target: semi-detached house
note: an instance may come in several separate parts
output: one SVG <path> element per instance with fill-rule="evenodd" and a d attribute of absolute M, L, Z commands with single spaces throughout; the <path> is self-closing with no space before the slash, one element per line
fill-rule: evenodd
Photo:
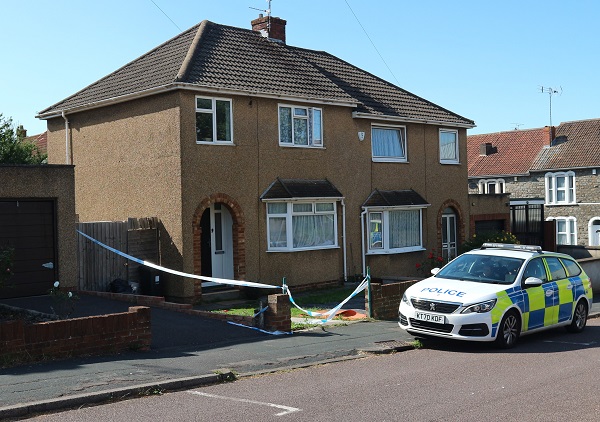
<path fill-rule="evenodd" d="M 161 222 L 161 265 L 191 273 L 280 285 L 284 276 L 289 286 L 312 287 L 333 284 L 360 274 L 369 266 L 374 277 L 397 277 L 414 275 L 416 263 L 422 261 L 430 250 L 452 257 L 465 233 L 468 209 L 467 194 L 466 131 L 474 122 L 399 88 L 328 53 L 289 46 L 285 42 L 285 19 L 267 16 L 252 21 L 252 31 L 204 21 L 62 101 L 40 112 L 38 117 L 47 120 L 49 162 L 73 164 L 76 172 L 76 206 L 80 221 L 123 220 L 129 217 L 157 216 Z M 193 280 L 171 277 L 166 284 L 166 295 L 173 300 L 189 302 L 200 299 L 201 285 Z"/>

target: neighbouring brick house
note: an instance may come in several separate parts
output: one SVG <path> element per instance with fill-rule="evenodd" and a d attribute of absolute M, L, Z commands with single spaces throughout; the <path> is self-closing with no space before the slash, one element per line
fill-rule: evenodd
<path fill-rule="evenodd" d="M 158 216 L 162 222 L 161 261 L 165 266 L 201 275 L 250 280 L 279 285 L 284 276 L 289 286 L 305 287 L 331 284 L 363 272 L 368 265 L 376 277 L 410 276 L 426 250 L 442 251 L 451 257 L 468 230 L 466 135 L 474 122 L 410 93 L 325 52 L 292 47 L 285 43 L 285 20 L 274 17 L 258 17 L 249 30 L 204 21 L 66 99 L 40 112 L 38 117 L 47 120 L 49 161 L 74 163 L 76 174 L 76 203 L 80 221 L 119 220 L 139 216 Z M 166 294 L 173 300 L 188 302 L 200 299 L 201 284 L 173 277 L 167 281 Z"/>
<path fill-rule="evenodd" d="M 556 243 L 566 245 L 600 246 L 600 177 L 598 173 L 600 166 L 600 118 L 562 123 L 557 127 L 548 127 L 468 136 L 468 144 L 470 193 L 484 194 L 510 193 L 510 205 L 543 204 L 543 219 L 555 221 Z"/>

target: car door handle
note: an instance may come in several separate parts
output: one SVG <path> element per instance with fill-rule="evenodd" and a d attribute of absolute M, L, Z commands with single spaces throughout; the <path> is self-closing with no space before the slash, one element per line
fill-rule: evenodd
<path fill-rule="evenodd" d="M 545 292 L 545 296 L 548 297 L 549 297 L 553 296 L 554 292 L 553 290 L 546 290 Z"/>
<path fill-rule="evenodd" d="M 573 289 L 573 287 L 574 287 L 572 283 L 570 283 L 565 286 L 567 289 Z"/>

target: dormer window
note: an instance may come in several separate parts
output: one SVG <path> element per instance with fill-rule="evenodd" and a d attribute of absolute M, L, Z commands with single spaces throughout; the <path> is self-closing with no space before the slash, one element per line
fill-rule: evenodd
<path fill-rule="evenodd" d="M 311 147 L 323 148 L 322 119 L 322 109 L 318 108 L 283 105 L 279 105 L 279 145 L 284 146 Z"/>

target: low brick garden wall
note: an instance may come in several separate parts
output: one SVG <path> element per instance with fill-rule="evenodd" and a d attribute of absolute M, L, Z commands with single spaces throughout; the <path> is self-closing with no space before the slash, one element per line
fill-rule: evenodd
<path fill-rule="evenodd" d="M 368 303 L 368 295 L 365 290 L 366 302 L 366 309 L 371 311 L 371 317 L 375 319 L 384 320 L 398 320 L 398 308 L 403 295 L 407 288 L 415 284 L 418 280 L 411 280 L 385 284 L 374 282 L 371 283 L 371 299 L 372 303 Z"/>
<path fill-rule="evenodd" d="M 162 308 L 187 314 L 226 321 L 230 321 L 252 327 L 256 326 L 257 320 L 249 316 L 232 315 L 225 313 L 220 313 L 194 309 L 192 304 L 183 304 L 170 302 L 166 302 L 164 297 L 103 292 L 87 291 L 81 291 L 77 294 L 83 294 L 103 297 L 115 300 L 123 301 L 139 305 Z M 287 332 L 291 331 L 291 320 L 289 299 L 287 295 L 278 294 L 268 296 L 269 309 L 264 315 L 264 329 L 271 331 L 283 331 Z M 287 302 L 287 309 L 285 305 Z"/>
<path fill-rule="evenodd" d="M 35 323 L 29 324 L 19 320 L 5 322 L 0 324 L 0 358 L 6 362 L 26 362 L 37 361 L 49 358 L 60 358 L 85 355 L 97 355 L 120 352 L 130 350 L 149 350 L 151 343 L 150 311 L 149 307 L 135 306 L 129 308 L 129 312 Z"/>

